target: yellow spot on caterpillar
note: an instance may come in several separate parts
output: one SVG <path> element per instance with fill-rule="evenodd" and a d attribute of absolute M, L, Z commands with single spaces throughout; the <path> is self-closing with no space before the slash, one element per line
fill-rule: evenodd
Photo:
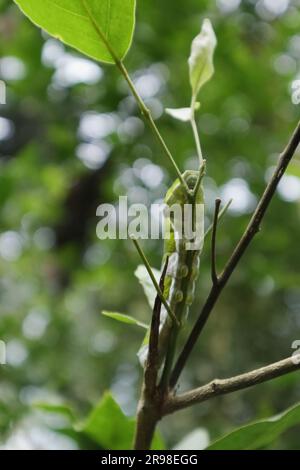
<path fill-rule="evenodd" d="M 182 302 L 183 298 L 183 294 L 182 291 L 178 290 L 175 293 L 175 302 L 178 303 Z"/>
<path fill-rule="evenodd" d="M 179 272 L 179 276 L 177 277 L 182 278 L 183 278 L 187 277 L 188 273 L 188 266 L 184 265 L 182 265 L 181 267 L 180 265 Z"/>
<path fill-rule="evenodd" d="M 194 294 L 189 294 L 187 297 L 186 301 L 186 305 L 189 306 L 191 306 L 194 300 Z"/>
<path fill-rule="evenodd" d="M 199 272 L 199 271 L 198 267 L 193 266 L 192 269 L 191 276 L 191 280 L 194 281 L 198 278 Z"/>

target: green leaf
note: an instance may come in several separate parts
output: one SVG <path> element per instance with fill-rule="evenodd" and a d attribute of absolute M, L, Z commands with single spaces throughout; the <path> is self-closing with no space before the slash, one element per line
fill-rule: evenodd
<path fill-rule="evenodd" d="M 92 411 L 81 427 L 81 430 L 105 449 L 114 450 L 120 450 L 131 449 L 134 431 L 134 421 L 131 419 L 125 416 L 118 404 L 114 400 L 110 393 L 106 393 L 101 400 Z"/>
<path fill-rule="evenodd" d="M 201 88 L 212 76 L 214 72 L 213 57 L 214 51 L 217 44 L 217 40 L 212 26 L 210 20 L 205 19 L 200 33 L 192 42 L 191 53 L 188 61 L 189 65 L 190 78 L 190 82 L 192 89 L 192 102 L 195 102 L 198 94 Z"/>
<path fill-rule="evenodd" d="M 34 407 L 40 410 L 48 413 L 57 414 L 69 419 L 68 420 L 72 423 L 76 422 L 75 421 L 75 416 L 71 408 L 66 405 L 60 404 L 39 403 L 34 403 Z"/>
<path fill-rule="evenodd" d="M 30 18 L 32 22 L 46 31 L 46 32 L 78 50 L 84 54 L 92 58 L 103 62 L 114 63 L 114 59 L 109 51 L 105 42 L 112 48 L 118 59 L 123 59 L 128 51 L 131 44 L 134 30 L 135 20 L 135 0 L 23 0 L 14 0 L 26 16 Z"/>
<path fill-rule="evenodd" d="M 255 422 L 242 427 L 219 439 L 206 449 L 208 450 L 249 450 L 262 449 L 273 442 L 284 432 L 294 426 L 300 424 L 300 404 L 297 405 L 276 416 Z"/>
<path fill-rule="evenodd" d="M 139 265 L 134 274 L 136 276 L 143 288 L 149 304 L 150 308 L 152 309 L 154 304 L 157 293 L 155 287 L 154 287 L 150 277 L 147 270 L 144 265 Z M 151 268 L 157 281 L 158 283 L 160 279 L 160 271 L 154 268 Z"/>
<path fill-rule="evenodd" d="M 128 450 L 132 449 L 136 419 L 132 417 L 127 417 L 109 392 L 108 391 L 84 421 L 79 422 L 69 406 L 44 403 L 38 403 L 34 406 L 44 412 L 60 415 L 69 419 L 68 428 L 51 428 L 55 431 L 61 434 L 67 435 L 76 441 L 82 449 L 89 448 L 98 448 L 110 450 Z M 164 450 L 165 446 L 159 432 L 155 432 L 151 450 Z"/>
<path fill-rule="evenodd" d="M 159 432 L 157 430 L 156 432 L 153 439 L 151 447 L 151 450 L 165 450 L 166 448 L 166 447 L 162 438 Z"/>
<path fill-rule="evenodd" d="M 81 430 L 105 449 L 114 450 L 128 450 L 132 448 L 135 426 L 135 420 L 126 416 L 123 412 L 110 393 L 106 393 L 100 402 L 94 409 L 81 427 Z M 163 444 L 159 435 L 157 433 L 154 439 L 152 448 L 156 450 L 160 450 L 164 448 Z"/>
<path fill-rule="evenodd" d="M 111 318 L 120 322 L 141 327 L 147 330 L 149 326 L 144 323 L 139 321 L 131 316 L 115 312 L 103 311 L 102 310 L 102 314 L 107 317 Z"/>
<path fill-rule="evenodd" d="M 67 425 L 63 427 L 60 424 L 58 428 L 55 423 L 55 422 L 51 424 L 51 429 L 55 432 L 59 434 L 67 436 L 77 443 L 80 449 L 93 449 L 97 450 L 101 447 L 78 429 L 78 422 L 77 418 L 70 407 L 63 404 L 59 405 L 46 403 L 35 403 L 34 407 L 46 413 L 51 414 L 57 415 L 68 420 Z"/>

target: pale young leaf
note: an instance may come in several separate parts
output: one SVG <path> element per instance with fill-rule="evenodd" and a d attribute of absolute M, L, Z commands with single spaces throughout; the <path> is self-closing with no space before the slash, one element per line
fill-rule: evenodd
<path fill-rule="evenodd" d="M 201 32 L 195 38 L 192 43 L 191 52 L 188 62 L 189 64 L 190 82 L 192 89 L 193 102 L 195 102 L 197 96 L 201 88 L 212 76 L 214 72 L 213 57 L 217 43 L 217 39 L 211 23 L 209 19 L 205 19 L 202 26 Z"/>

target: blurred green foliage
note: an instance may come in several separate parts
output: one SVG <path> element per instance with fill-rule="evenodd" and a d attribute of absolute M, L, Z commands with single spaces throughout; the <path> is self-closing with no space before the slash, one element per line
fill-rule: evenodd
<path fill-rule="evenodd" d="M 0 433 L 3 443 L 9 435 L 16 438 L 33 421 L 37 427 L 42 419 L 31 405 L 36 402 L 67 402 L 84 417 L 108 387 L 127 414 L 134 414 L 142 372 L 135 355 L 144 333 L 100 315 L 102 310 L 125 312 L 148 324 L 150 312 L 133 272 L 140 261 L 129 241 L 99 241 L 96 236 L 98 204 L 116 202 L 119 195 L 128 195 L 131 202 L 152 202 L 161 199 L 175 175 L 141 119 L 125 84 L 114 67 L 97 65 L 50 38 L 25 19 L 11 1 L 0 0 L 0 78 L 7 83 L 7 105 L 1 105 L 0 132 L 0 338 L 7 343 L 8 365 L 0 367 Z M 268 175 L 299 117 L 299 109 L 291 102 L 291 84 L 300 72 L 300 2 L 296 0 L 260 0 L 226 1 L 166 0 L 162 2 L 138 2 L 137 27 L 133 46 L 125 62 L 181 168 L 193 168 L 197 161 L 190 128 L 163 114 L 164 107 L 186 107 L 190 99 L 187 64 L 191 40 L 198 32 L 202 18 L 212 19 L 219 41 L 215 58 L 216 76 L 201 92 L 201 108 L 198 119 L 203 149 L 208 165 L 208 175 L 205 181 L 209 223 L 216 196 L 236 199 L 233 209 L 223 222 L 218 238 L 218 264 L 221 268 L 242 232 L 255 202 L 263 190 Z M 300 338 L 300 253 L 298 247 L 300 232 L 299 152 L 273 202 L 261 232 L 246 255 L 217 306 L 181 380 L 181 389 L 202 384 L 217 376 L 226 377 L 291 355 L 292 342 Z M 194 428 L 205 427 L 213 440 L 236 426 L 279 412 L 299 400 L 299 374 L 295 373 L 270 383 L 209 402 L 166 419 L 161 428 L 169 448 Z M 210 285 L 209 243 L 204 252 L 196 300 L 190 319 L 194 319 Z M 298 428 L 285 433 L 272 447 L 299 450 Z M 143 245 L 153 265 L 159 268 L 162 249 L 162 242 L 148 241 Z M 26 446 L 35 445 L 34 436 L 26 434 Z"/>

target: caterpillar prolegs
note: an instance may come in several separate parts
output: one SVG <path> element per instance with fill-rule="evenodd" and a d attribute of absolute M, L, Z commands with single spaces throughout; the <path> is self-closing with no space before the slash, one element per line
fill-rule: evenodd
<path fill-rule="evenodd" d="M 165 199 L 166 212 L 165 217 L 165 238 L 163 262 L 163 267 L 168 257 L 168 267 L 164 282 L 163 294 L 172 311 L 182 326 L 194 299 L 195 283 L 199 273 L 200 261 L 200 255 L 203 247 L 204 233 L 204 197 L 201 179 L 199 184 L 199 171 L 185 171 L 182 176 L 191 193 L 197 189 L 197 194 L 189 195 L 182 182 L 178 178 L 168 190 Z M 162 305 L 159 340 L 159 357 L 161 363 L 164 358 L 172 331 L 175 327 L 164 306 Z M 138 354 L 140 362 L 144 365 L 148 352 L 148 343 L 149 337 L 148 333 Z"/>

